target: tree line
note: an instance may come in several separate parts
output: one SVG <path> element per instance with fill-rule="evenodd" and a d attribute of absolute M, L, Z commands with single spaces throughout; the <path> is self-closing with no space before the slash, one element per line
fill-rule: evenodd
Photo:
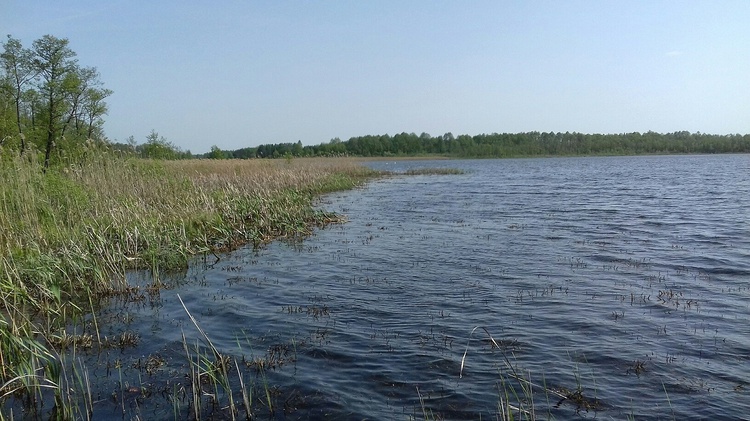
<path fill-rule="evenodd" d="M 304 147 L 301 142 L 293 143 L 265 144 L 252 148 L 223 151 L 214 145 L 211 152 L 202 156 L 206 158 L 266 158 L 318 156 L 352 156 L 371 157 L 437 155 L 460 158 L 557 156 L 672 154 L 750 153 L 750 134 L 717 135 L 682 131 L 663 134 L 650 131 L 645 133 L 601 134 L 588 134 L 573 132 L 535 132 L 500 133 L 454 136 L 451 132 L 440 136 L 432 136 L 428 134 L 402 133 L 394 135 L 370 135 L 353 137 L 346 141 L 335 138 L 328 142 Z"/>
<path fill-rule="evenodd" d="M 141 144 L 138 143 L 133 136 L 129 136 L 124 143 L 120 142 L 109 142 L 108 145 L 114 150 L 144 158 L 168 160 L 174 160 L 200 158 L 202 155 L 193 155 L 190 150 L 183 150 L 172 142 L 167 140 L 164 136 L 159 135 L 154 129 L 146 137 L 146 142 Z"/>

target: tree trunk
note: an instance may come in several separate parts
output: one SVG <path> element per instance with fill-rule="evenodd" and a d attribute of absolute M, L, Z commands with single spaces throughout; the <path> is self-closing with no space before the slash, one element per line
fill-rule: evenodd
<path fill-rule="evenodd" d="M 25 148 L 25 138 L 22 131 L 21 118 L 20 105 L 21 107 L 20 95 L 16 95 L 16 107 L 17 127 L 21 142 L 20 147 L 20 154 L 23 155 Z"/>
<path fill-rule="evenodd" d="M 55 130 L 55 126 L 54 122 L 55 118 L 54 111 L 55 107 L 54 98 L 51 94 L 49 100 L 49 116 L 48 131 L 48 135 L 45 153 L 45 157 L 43 170 L 45 173 L 49 166 L 50 157 L 52 148 L 54 144 Z"/>

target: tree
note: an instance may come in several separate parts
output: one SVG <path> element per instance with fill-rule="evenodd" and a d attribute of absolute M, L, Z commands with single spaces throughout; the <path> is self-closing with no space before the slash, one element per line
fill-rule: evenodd
<path fill-rule="evenodd" d="M 248 148 L 243 148 L 235 150 L 231 152 L 232 156 L 232 158 L 239 159 L 247 159 L 256 157 L 256 154 L 257 148 L 256 148 L 246 147 Z"/>
<path fill-rule="evenodd" d="M 161 136 L 153 129 L 150 134 L 146 137 L 147 141 L 141 148 L 141 152 L 144 158 L 161 159 L 167 159 L 169 160 L 182 158 L 183 153 L 177 147 L 162 136 Z"/>
<path fill-rule="evenodd" d="M 66 100 L 67 116 L 62 124 L 61 136 L 65 135 L 66 129 L 73 128 L 77 134 L 91 138 L 96 120 L 106 113 L 106 105 L 102 101 L 113 92 L 99 87 L 103 84 L 100 80 L 98 71 L 93 67 L 77 68 L 67 74 L 63 83 L 63 94 Z"/>
<path fill-rule="evenodd" d="M 101 131 L 101 127 L 103 123 L 102 117 L 108 112 L 108 107 L 104 100 L 114 92 L 108 89 L 95 87 L 91 87 L 86 90 L 82 103 L 82 114 L 87 128 L 86 133 L 86 138 L 93 138 L 96 131 Z M 101 137 L 101 132 L 97 134 Z"/>
<path fill-rule="evenodd" d="M 22 104 L 25 88 L 36 76 L 36 70 L 33 65 L 31 51 L 23 48 L 21 42 L 8 35 L 8 39 L 4 44 L 4 50 L 0 57 L 7 81 L 4 85 L 9 92 L 15 102 L 16 122 L 19 136 L 21 140 L 21 153 L 23 153 L 25 146 L 25 137 L 23 132 L 21 116 L 22 112 Z"/>
<path fill-rule="evenodd" d="M 207 154 L 207 158 L 212 159 L 226 159 L 225 153 L 217 146 L 213 145 L 211 148 L 210 152 Z"/>
<path fill-rule="evenodd" d="M 302 156 L 303 152 L 303 148 L 302 144 L 300 140 L 298 140 L 298 142 L 293 145 L 292 150 L 292 154 L 295 156 Z"/>
<path fill-rule="evenodd" d="M 19 138 L 21 155 L 32 142 L 45 149 L 44 170 L 48 169 L 53 149 L 77 148 L 83 139 L 100 139 L 104 137 L 102 129 L 103 117 L 108 111 L 104 100 L 112 94 L 112 90 L 104 89 L 97 70 L 93 67 L 79 67 L 73 51 L 68 47 L 68 40 L 47 35 L 33 42 L 32 49 L 24 49 L 20 41 L 10 36 L 2 45 L 0 54 L 0 144 L 10 139 Z"/>
<path fill-rule="evenodd" d="M 38 91 L 34 88 L 30 88 L 23 93 L 23 106 L 26 113 L 27 130 L 35 131 L 37 127 L 38 113 L 44 109 L 43 99 Z M 30 122 L 30 127 L 27 126 Z"/>
<path fill-rule="evenodd" d="M 61 119 L 66 111 L 66 99 L 64 85 L 66 78 L 77 69 L 76 53 L 69 48 L 67 39 L 60 39 L 50 35 L 46 35 L 33 42 L 33 55 L 32 62 L 34 70 L 40 75 L 41 79 L 40 91 L 46 102 L 47 136 L 45 150 L 44 169 L 46 170 L 49 166 L 50 157 L 57 135 L 61 130 Z"/>

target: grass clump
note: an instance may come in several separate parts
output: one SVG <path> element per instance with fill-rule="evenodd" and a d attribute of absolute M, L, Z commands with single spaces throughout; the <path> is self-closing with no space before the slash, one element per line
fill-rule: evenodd
<path fill-rule="evenodd" d="M 3 152 L 0 157 L 0 404 L 11 395 L 60 385 L 59 378 L 45 376 L 45 367 L 54 367 L 57 354 L 48 351 L 64 333 L 65 324 L 94 310 L 97 298 L 129 290 L 124 273 L 129 269 L 171 270 L 186 267 L 192 255 L 229 250 L 248 243 L 259 246 L 275 238 L 308 235 L 313 227 L 339 220 L 338 216 L 315 209 L 312 204 L 317 194 L 354 187 L 376 173 L 345 159 L 317 159 L 225 161 L 214 160 L 156 161 L 115 154 L 93 145 L 85 155 L 43 172 L 41 162 L 32 151 L 21 157 Z"/>
<path fill-rule="evenodd" d="M 540 384 L 533 382 L 531 370 L 522 370 L 514 361 L 514 353 L 510 351 L 511 359 L 505 352 L 513 347 L 516 341 L 496 341 L 486 328 L 477 326 L 471 332 L 460 364 L 459 378 L 462 378 L 474 332 L 481 328 L 487 336 L 494 350 L 500 350 L 502 354 L 502 364 L 499 371 L 498 394 L 497 419 L 504 421 L 520 420 L 531 421 L 543 419 L 553 419 L 551 411 L 560 409 L 564 404 L 578 414 L 598 411 L 603 409 L 603 404 L 598 398 L 589 396 L 584 389 L 576 367 L 576 386 L 572 389 L 564 387 L 553 387 L 547 384 L 546 379 Z"/>

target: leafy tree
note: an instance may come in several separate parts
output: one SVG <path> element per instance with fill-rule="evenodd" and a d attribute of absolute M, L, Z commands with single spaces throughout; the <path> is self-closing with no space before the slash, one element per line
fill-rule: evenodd
<path fill-rule="evenodd" d="M 249 148 L 243 148 L 232 151 L 232 157 L 238 159 L 245 159 L 252 158 L 256 157 L 257 148 L 253 148 L 247 147 Z"/>
<path fill-rule="evenodd" d="M 107 110 L 106 105 L 102 100 L 113 93 L 109 90 L 100 88 L 102 84 L 100 80 L 98 71 L 92 67 L 77 68 L 66 76 L 63 86 L 63 92 L 67 101 L 67 116 L 62 127 L 61 136 L 65 135 L 66 128 L 73 128 L 77 134 L 91 138 L 97 121 Z"/>
<path fill-rule="evenodd" d="M 67 39 L 61 39 L 50 35 L 46 35 L 33 42 L 33 55 L 32 61 L 34 70 L 41 76 L 40 92 L 46 101 L 47 136 L 45 148 L 44 169 L 49 167 L 50 157 L 57 135 L 62 129 L 61 119 L 67 110 L 65 83 L 66 79 L 77 69 L 76 53 L 69 48 Z"/>
<path fill-rule="evenodd" d="M 96 135 L 102 136 L 102 127 L 103 121 L 101 117 L 108 113 L 108 108 L 105 99 L 113 93 L 111 90 L 98 87 L 90 87 L 84 92 L 84 97 L 82 101 L 81 108 L 82 119 L 86 126 L 86 138 L 92 138 Z"/>
<path fill-rule="evenodd" d="M 293 145 L 292 150 L 290 153 L 295 156 L 302 156 L 303 152 L 303 147 L 301 141 L 297 140 L 299 141 Z"/>
<path fill-rule="evenodd" d="M 0 57 L 5 75 L 3 86 L 4 90 L 10 94 L 15 104 L 15 109 L 16 121 L 18 132 L 21 142 L 21 153 L 23 153 L 25 146 L 25 138 L 23 132 L 21 115 L 22 113 L 22 103 L 26 86 L 36 77 L 36 70 L 32 64 L 32 52 L 23 48 L 21 42 L 8 35 L 8 39 L 4 44 L 4 50 Z"/>
<path fill-rule="evenodd" d="M 85 139 L 100 140 L 104 138 L 102 127 L 103 117 L 107 112 L 106 98 L 112 94 L 112 90 L 104 89 L 97 70 L 92 67 L 79 67 L 75 53 L 68 47 L 68 40 L 46 35 L 32 43 L 32 49 L 25 49 L 19 40 L 8 36 L 0 54 L 0 116 L 3 120 L 0 125 L 0 143 L 16 138 L 20 140 L 19 150 L 22 155 L 31 143 L 44 150 L 44 170 L 48 169 L 54 151 L 66 149 L 77 150 Z M 14 130 L 9 129 L 11 119 Z M 13 117 L 9 116 L 12 107 Z"/>
<path fill-rule="evenodd" d="M 161 136 L 153 129 L 150 134 L 146 138 L 146 143 L 140 147 L 141 155 L 146 158 L 172 160 L 183 158 L 183 154 L 179 148 L 162 136 Z"/>
<path fill-rule="evenodd" d="M 207 158 L 212 159 L 226 159 L 225 153 L 217 146 L 213 145 L 210 152 L 208 153 Z"/>

